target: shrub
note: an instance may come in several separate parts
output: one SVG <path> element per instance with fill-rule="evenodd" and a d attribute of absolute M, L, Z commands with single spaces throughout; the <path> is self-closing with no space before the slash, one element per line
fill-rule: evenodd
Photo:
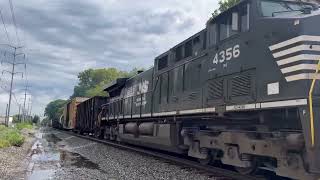
<path fill-rule="evenodd" d="M 6 126 L 2 125 L 0 125 L 0 131 L 7 129 L 6 128 Z"/>
<path fill-rule="evenodd" d="M 9 128 L 1 126 L 0 127 L 0 148 L 12 146 L 21 146 L 23 144 L 24 140 L 24 138 L 17 129 Z"/>

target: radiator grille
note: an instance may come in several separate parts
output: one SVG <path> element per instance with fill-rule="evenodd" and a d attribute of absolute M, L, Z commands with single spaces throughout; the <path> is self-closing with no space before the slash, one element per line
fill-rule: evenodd
<path fill-rule="evenodd" d="M 198 98 L 199 94 L 200 93 L 194 92 L 193 92 L 189 94 L 184 98 L 183 102 L 184 100 L 185 102 L 197 100 L 199 97 Z"/>
<path fill-rule="evenodd" d="M 234 97 L 242 96 L 246 96 L 250 95 L 251 89 L 251 74 L 243 74 L 245 75 L 241 75 L 233 77 L 231 81 L 231 96 Z"/>
<path fill-rule="evenodd" d="M 217 79 L 213 80 L 209 80 L 208 83 L 208 89 L 207 87 L 208 93 L 208 100 L 215 100 L 223 98 L 223 79 Z"/>

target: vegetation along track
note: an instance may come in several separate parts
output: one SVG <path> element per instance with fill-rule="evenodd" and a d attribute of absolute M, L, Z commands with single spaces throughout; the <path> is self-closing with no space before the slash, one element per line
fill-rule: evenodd
<path fill-rule="evenodd" d="M 68 134 L 74 136 L 93 141 L 118 148 L 119 148 L 136 152 L 144 154 L 169 161 L 184 166 L 182 167 L 194 168 L 198 170 L 202 173 L 206 173 L 209 176 L 218 177 L 218 179 L 222 179 L 249 180 L 267 180 L 267 178 L 260 176 L 259 177 L 244 175 L 238 173 L 231 170 L 224 169 L 212 166 L 207 165 L 203 165 L 194 160 L 183 157 L 174 156 L 174 155 L 163 152 L 155 151 L 148 149 L 140 147 L 125 144 L 121 144 L 114 142 L 111 141 L 98 139 L 93 137 L 89 136 L 82 135 L 68 131 L 65 131 L 57 130 Z"/>

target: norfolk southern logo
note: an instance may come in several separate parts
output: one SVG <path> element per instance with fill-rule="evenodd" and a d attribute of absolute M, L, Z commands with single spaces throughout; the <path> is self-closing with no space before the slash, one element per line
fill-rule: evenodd
<path fill-rule="evenodd" d="M 148 92 L 149 82 L 150 81 L 145 80 L 144 81 L 138 84 L 138 94 L 144 94 Z"/>
<path fill-rule="evenodd" d="M 143 106 L 145 106 L 147 103 L 146 98 L 146 94 L 148 91 L 149 85 L 149 81 L 145 80 L 143 81 L 137 85 L 138 89 L 137 93 L 138 99 L 137 97 L 135 103 L 136 107 Z"/>
<path fill-rule="evenodd" d="M 320 58 L 320 45 L 313 45 L 309 43 L 312 42 L 320 42 L 320 36 L 301 35 L 301 36 L 296 37 L 279 43 L 271 46 L 269 48 L 272 52 L 273 56 L 276 60 L 277 63 L 280 68 L 282 73 L 287 81 L 288 82 L 307 79 L 313 79 L 315 75 L 315 70 L 316 72 L 318 62 Z M 316 79 L 320 79 L 320 75 L 317 75 Z M 306 42 L 309 42 L 307 45 Z"/>

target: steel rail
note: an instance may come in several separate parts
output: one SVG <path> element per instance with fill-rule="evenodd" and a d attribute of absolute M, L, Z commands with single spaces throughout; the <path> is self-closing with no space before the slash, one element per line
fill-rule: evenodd
<path fill-rule="evenodd" d="M 141 147 L 138 147 L 130 145 L 121 144 L 113 142 L 107 140 L 103 140 L 88 136 L 82 135 L 75 133 L 61 130 L 53 129 L 56 131 L 65 133 L 70 135 L 89 140 L 121 149 L 128 150 L 136 152 L 166 160 L 171 161 L 175 163 L 183 165 L 200 170 L 207 172 L 205 173 L 210 173 L 210 175 L 223 177 L 225 178 L 229 178 L 237 180 L 266 180 L 266 178 L 264 177 L 258 177 L 246 175 L 243 175 L 239 173 L 229 170 L 207 165 L 203 165 L 195 161 L 183 158 L 178 157 L 164 153 L 159 152 L 155 151 L 147 150 Z"/>

